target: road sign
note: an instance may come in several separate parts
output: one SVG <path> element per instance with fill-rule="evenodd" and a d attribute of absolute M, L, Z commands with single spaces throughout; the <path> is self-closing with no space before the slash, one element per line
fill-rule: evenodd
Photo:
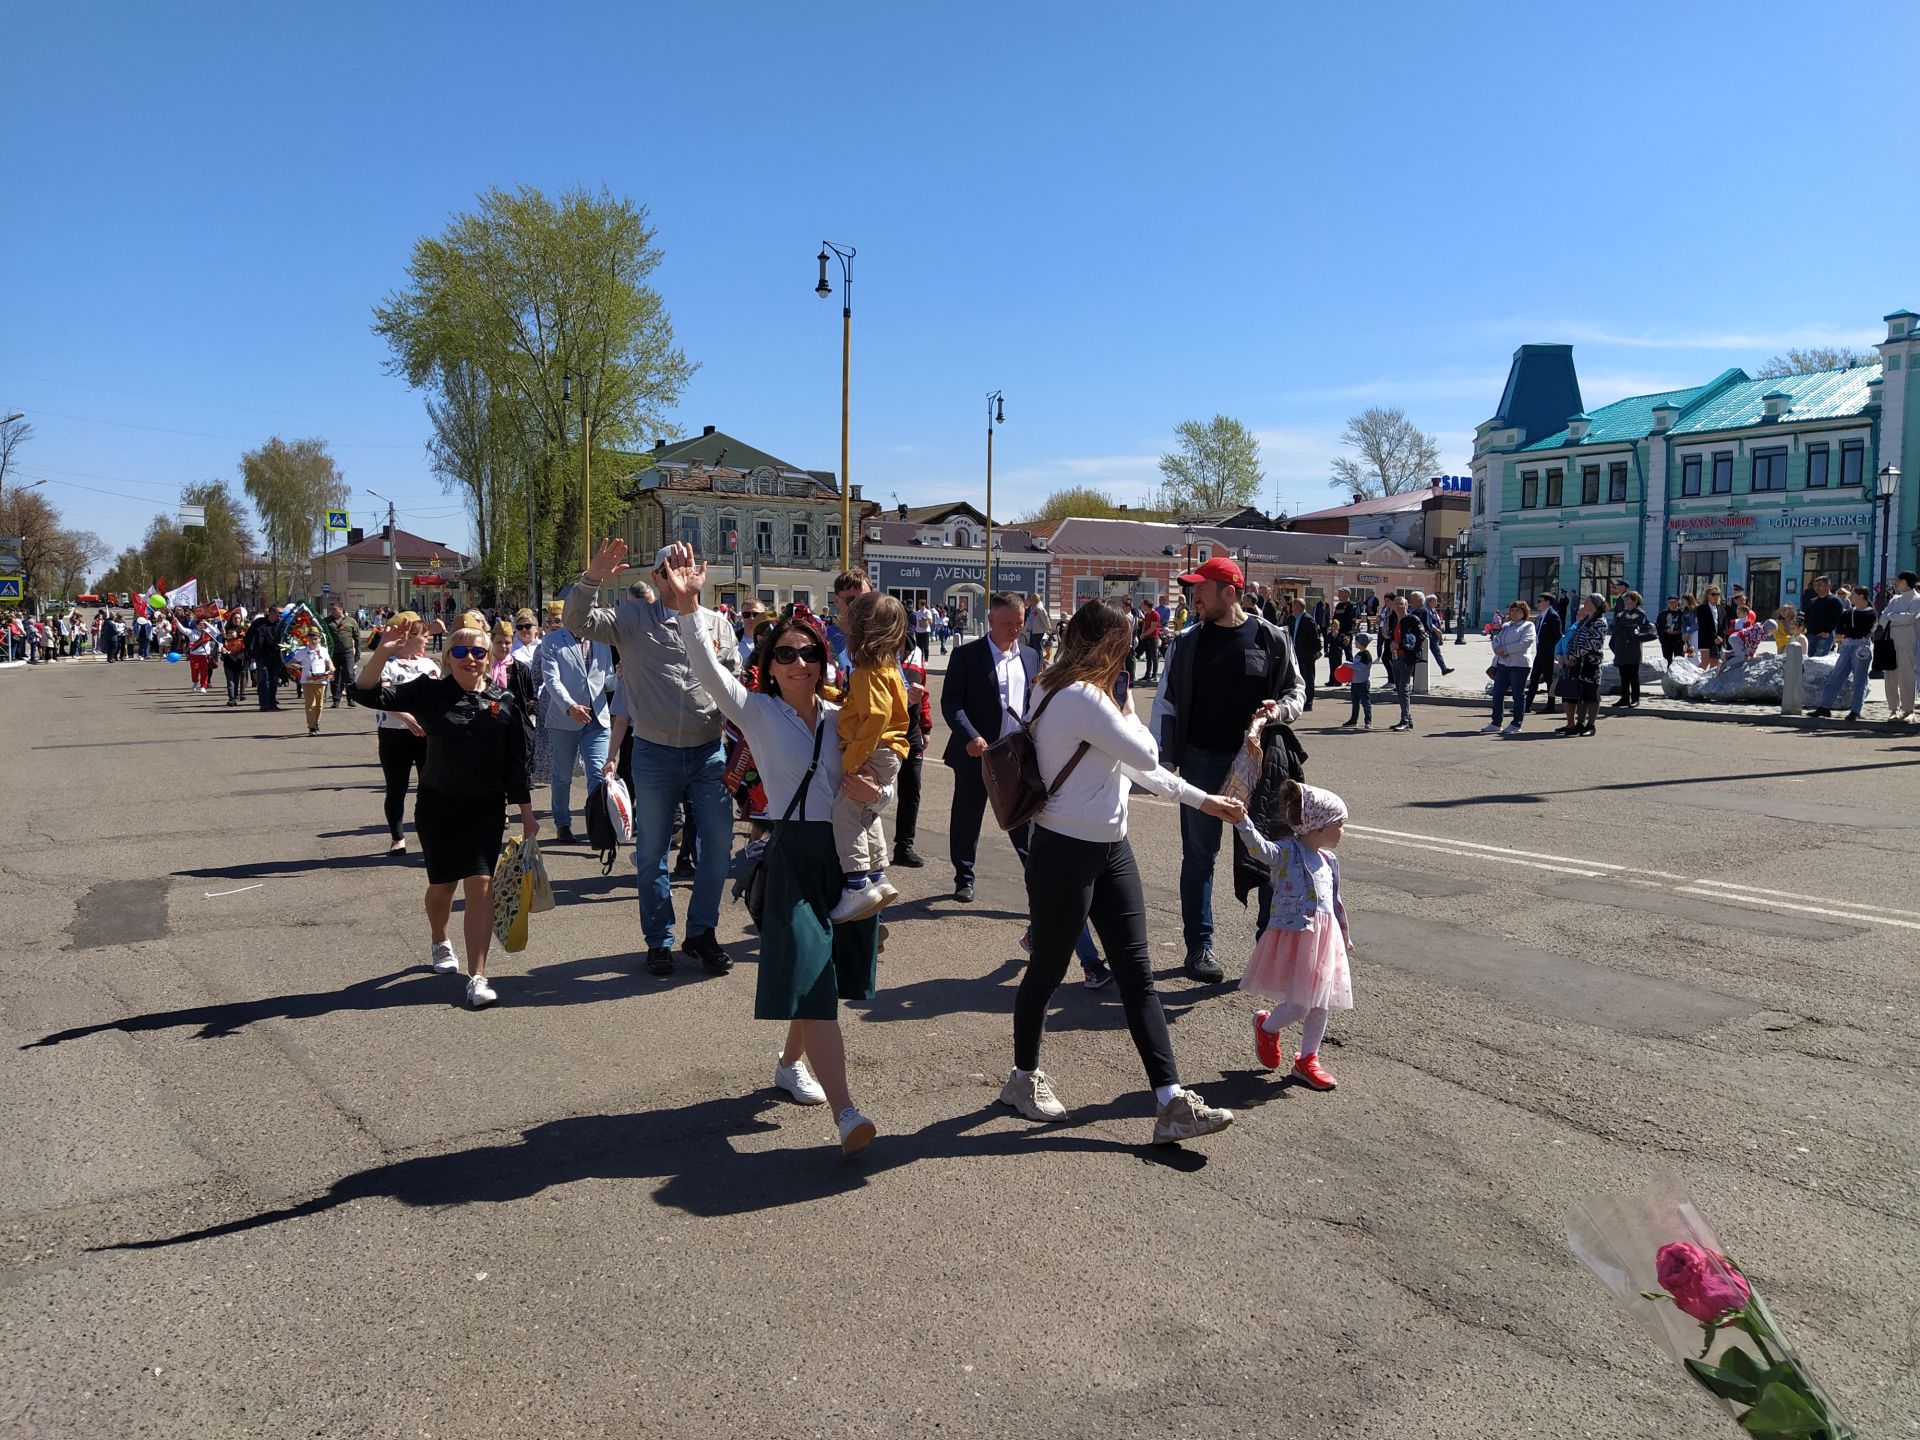
<path fill-rule="evenodd" d="M 326 528 L 330 531 L 346 531 L 350 528 L 348 512 L 344 511 L 328 510 L 327 515 Z"/>
<path fill-rule="evenodd" d="M 19 604 L 22 598 L 23 586 L 23 577 L 17 576 L 0 576 L 0 604 Z"/>
<path fill-rule="evenodd" d="M 22 552 L 24 545 L 23 537 L 0 536 L 0 575 L 15 575 L 23 572 Z"/>
<path fill-rule="evenodd" d="M 330 596 L 332 593 L 330 582 L 323 582 L 322 589 L 323 596 Z"/>

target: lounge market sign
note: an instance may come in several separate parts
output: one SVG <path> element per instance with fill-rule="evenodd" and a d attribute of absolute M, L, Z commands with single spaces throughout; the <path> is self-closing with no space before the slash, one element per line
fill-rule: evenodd
<path fill-rule="evenodd" d="M 1759 516 L 1751 514 L 1690 516 L 1669 518 L 1667 528 L 1669 532 L 1690 537 L 1703 534 L 1716 537 L 1750 534 L 1763 530 L 1859 529 L 1869 525 L 1870 517 L 1866 511 L 1817 511 Z"/>

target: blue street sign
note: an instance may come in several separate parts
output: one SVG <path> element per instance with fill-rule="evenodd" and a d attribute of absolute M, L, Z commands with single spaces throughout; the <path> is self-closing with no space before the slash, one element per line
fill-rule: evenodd
<path fill-rule="evenodd" d="M 326 528 L 331 531 L 346 531 L 350 528 L 348 512 L 329 510 L 327 514 Z"/>
<path fill-rule="evenodd" d="M 22 597 L 23 578 L 18 576 L 0 577 L 0 601 L 9 601 L 18 602 Z"/>
<path fill-rule="evenodd" d="M 327 596 L 332 594 L 330 582 L 323 582 L 322 589 L 323 596 Z"/>

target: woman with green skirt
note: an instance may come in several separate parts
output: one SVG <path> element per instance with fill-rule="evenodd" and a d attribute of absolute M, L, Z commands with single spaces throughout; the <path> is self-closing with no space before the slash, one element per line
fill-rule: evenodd
<path fill-rule="evenodd" d="M 660 602 L 675 611 L 694 680 L 747 739 L 760 774 L 770 814 L 781 817 L 768 844 L 755 1017 L 787 1021 L 786 1043 L 776 1062 L 775 1084 L 801 1104 L 832 1104 L 844 1154 L 853 1155 L 871 1143 L 876 1127 L 851 1103 L 838 1002 L 871 998 L 876 988 L 877 918 L 834 926 L 828 917 L 844 886 L 830 818 L 838 792 L 869 806 L 890 795 L 859 775 L 843 776 L 837 733 L 838 707 L 822 698 L 828 657 L 824 633 L 805 609 L 790 609 L 763 634 L 755 653 L 756 690 L 750 692 L 715 659 L 697 611 L 706 571 L 686 545 L 675 545 L 655 576 Z M 615 539 L 602 550 L 612 549 L 616 571 L 625 546 Z"/>

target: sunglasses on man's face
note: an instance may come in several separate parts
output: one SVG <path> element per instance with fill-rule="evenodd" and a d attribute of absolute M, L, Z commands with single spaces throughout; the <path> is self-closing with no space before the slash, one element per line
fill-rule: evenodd
<path fill-rule="evenodd" d="M 826 653 L 824 647 L 817 644 L 800 647 L 785 645 L 776 646 L 771 653 L 771 657 L 776 664 L 789 665 L 799 662 L 810 664 L 823 663 Z"/>
<path fill-rule="evenodd" d="M 450 657 L 457 660 L 471 659 L 484 659 L 488 653 L 488 646 L 453 645 L 448 648 L 448 653 Z"/>

